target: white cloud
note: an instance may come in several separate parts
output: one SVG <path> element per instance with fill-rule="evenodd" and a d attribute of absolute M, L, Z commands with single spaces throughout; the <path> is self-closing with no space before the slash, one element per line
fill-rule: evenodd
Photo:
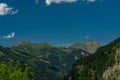
<path fill-rule="evenodd" d="M 52 3 L 63 3 L 61 2 L 70 3 L 77 2 L 79 0 L 46 0 L 46 4 L 49 5 Z"/>
<path fill-rule="evenodd" d="M 7 36 L 3 36 L 3 39 L 10 39 L 15 37 L 15 32 L 11 32 L 13 33 L 9 33 Z"/>
<path fill-rule="evenodd" d="M 18 10 L 16 10 L 12 7 L 10 7 L 6 4 L 4 3 L 0 3 L 0 15 L 3 16 L 1 15 L 13 14 L 11 15 L 18 13 Z"/>
<path fill-rule="evenodd" d="M 92 3 L 98 1 L 96 0 L 45 0 L 47 5 L 51 5 L 53 3 L 68 3 L 79 2 Z M 38 0 L 35 1 L 38 3 Z M 103 0 L 98 0 L 101 1 Z"/>

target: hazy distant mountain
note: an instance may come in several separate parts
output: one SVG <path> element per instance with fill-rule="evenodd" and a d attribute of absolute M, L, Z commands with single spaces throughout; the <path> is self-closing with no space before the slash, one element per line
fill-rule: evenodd
<path fill-rule="evenodd" d="M 24 42 L 21 42 L 13 46 L 8 48 L 4 47 L 1 46 L 0 49 L 0 61 L 9 61 L 7 60 L 12 59 L 16 61 L 17 60 L 21 62 L 19 63 L 21 63 L 23 67 L 27 65 L 32 66 L 35 72 L 35 80 L 62 80 L 67 73 L 68 73 L 71 68 L 72 64 L 78 59 L 80 58 L 78 57 L 83 57 L 88 55 L 90 54 L 86 51 L 82 49 L 73 49 L 61 47 L 55 47 L 49 44 L 50 43 L 45 43 L 33 44 L 27 41 L 22 41 Z"/>
<path fill-rule="evenodd" d="M 82 49 L 90 53 L 94 53 L 101 45 L 96 41 L 87 41 L 89 42 L 81 43 L 77 43 L 73 44 L 70 46 L 68 47 L 71 48 Z"/>
<path fill-rule="evenodd" d="M 78 59 L 74 65 L 73 66 L 71 70 L 68 75 L 69 76 L 66 76 L 65 80 L 120 80 L 120 38 L 117 39 L 109 44 L 105 46 L 101 47 L 97 50 L 95 54 L 92 54 L 83 58 Z"/>

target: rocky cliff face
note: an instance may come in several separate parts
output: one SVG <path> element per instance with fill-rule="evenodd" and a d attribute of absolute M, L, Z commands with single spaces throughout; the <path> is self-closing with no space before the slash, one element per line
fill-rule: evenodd
<path fill-rule="evenodd" d="M 88 52 L 91 53 L 95 53 L 95 52 L 100 46 L 100 44 L 96 41 L 89 41 L 85 43 L 84 43 Z"/>
<path fill-rule="evenodd" d="M 81 43 L 76 43 L 70 46 L 69 48 L 81 49 L 85 50 L 90 53 L 95 53 L 95 52 L 100 46 L 100 44 L 96 41 L 87 41 L 89 42 Z"/>
<path fill-rule="evenodd" d="M 107 68 L 103 74 L 103 79 L 106 80 L 120 80 L 120 48 L 117 48 L 115 54 L 115 65 L 111 67 L 108 67 L 108 70 Z"/>

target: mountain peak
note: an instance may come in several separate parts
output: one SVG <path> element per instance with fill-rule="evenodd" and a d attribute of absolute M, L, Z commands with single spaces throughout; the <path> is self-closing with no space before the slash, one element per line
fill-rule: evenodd
<path fill-rule="evenodd" d="M 16 47 L 28 44 L 32 44 L 28 41 L 22 41 L 18 43 L 12 46 L 12 47 Z"/>
<path fill-rule="evenodd" d="M 100 44 L 96 41 L 88 41 L 84 43 L 76 43 L 68 47 L 70 48 L 81 49 L 85 50 L 90 53 L 95 53 L 95 52 L 100 46 Z"/>
<path fill-rule="evenodd" d="M 20 44 L 30 44 L 30 42 L 28 41 L 24 41 L 20 42 Z"/>

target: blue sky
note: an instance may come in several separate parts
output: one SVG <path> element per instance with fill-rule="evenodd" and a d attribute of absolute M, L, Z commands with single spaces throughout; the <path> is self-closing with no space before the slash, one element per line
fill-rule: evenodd
<path fill-rule="evenodd" d="M 69 0 L 65 0 L 65 1 L 58 0 L 58 2 L 54 2 L 57 0 L 48 0 L 49 4 L 44 0 L 39 0 L 36 4 L 35 0 L 0 0 L 0 4 L 4 4 L 3 3 L 7 5 L 7 9 L 2 10 L 6 7 L 1 7 L 0 14 L 1 12 L 0 19 L 0 45 L 4 45 L 6 46 L 14 44 L 19 42 L 23 40 L 25 40 L 29 41 L 33 43 L 46 42 L 48 42 L 55 45 L 65 45 L 77 42 L 83 42 L 89 40 L 96 40 L 103 44 L 107 43 L 119 37 L 120 33 L 120 1 L 118 0 L 95 0 L 91 1 L 87 0 L 83 1 L 77 0 L 79 1 L 73 0 L 74 1 Z M 9 34 L 14 32 L 15 33 L 11 38 L 9 37 L 8 39 Z M 9 10 L 7 11 L 5 13 L 5 10 Z"/>

